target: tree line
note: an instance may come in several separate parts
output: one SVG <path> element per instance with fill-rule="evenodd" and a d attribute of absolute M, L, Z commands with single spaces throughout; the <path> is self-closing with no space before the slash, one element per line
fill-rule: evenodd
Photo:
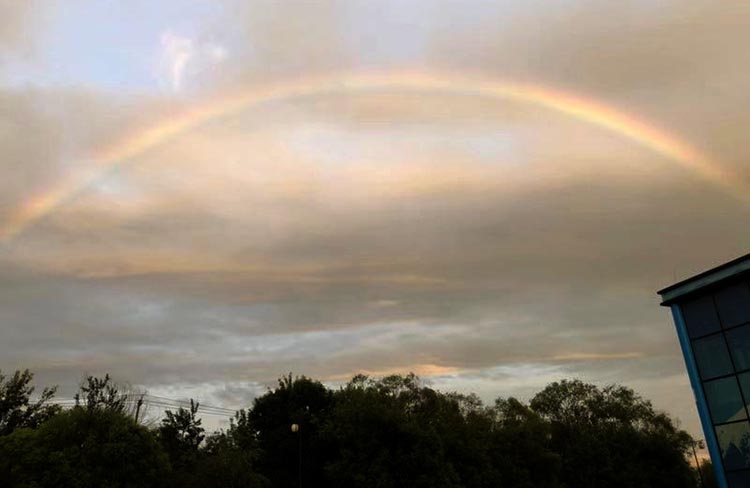
<path fill-rule="evenodd" d="M 575 379 L 551 383 L 526 403 L 513 398 L 500 398 L 487 406 L 474 394 L 444 393 L 429 387 L 413 374 L 388 376 L 377 380 L 359 374 L 342 387 L 332 389 L 308 377 L 287 375 L 245 409 L 236 412 L 227 429 L 207 433 L 199 416 L 199 403 L 190 400 L 190 407 L 168 410 L 156 425 L 142 425 L 111 378 L 85 377 L 73 407 L 65 410 L 51 402 L 56 389 L 46 388 L 34 396 L 33 375 L 28 371 L 17 371 L 11 376 L 0 375 L 0 487 L 147 487 L 410 488 L 592 488 L 699 487 L 698 477 L 689 460 L 694 440 L 669 417 L 627 387 L 614 385 L 601 388 Z M 702 466 L 707 486 L 714 486 L 710 466 Z"/>

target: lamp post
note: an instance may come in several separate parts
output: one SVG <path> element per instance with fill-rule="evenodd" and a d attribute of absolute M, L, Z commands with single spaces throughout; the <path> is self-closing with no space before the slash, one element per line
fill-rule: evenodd
<path fill-rule="evenodd" d="M 696 448 L 696 444 L 699 449 L 704 449 L 704 444 L 702 440 L 691 443 L 691 445 L 693 452 L 696 464 L 696 468 L 698 472 L 702 488 L 706 487 L 702 473 L 701 465 L 700 465 L 697 457 Z"/>
<path fill-rule="evenodd" d="M 300 425 L 296 423 L 291 425 L 291 432 L 297 435 L 298 441 L 298 455 L 299 463 L 298 470 L 299 488 L 302 488 L 302 441 L 301 436 Z"/>

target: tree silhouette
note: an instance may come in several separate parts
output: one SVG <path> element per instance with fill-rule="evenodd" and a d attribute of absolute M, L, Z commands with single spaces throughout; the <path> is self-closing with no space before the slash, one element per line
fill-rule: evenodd
<path fill-rule="evenodd" d="M 171 478 L 168 459 L 153 434 L 124 413 L 109 409 L 89 409 L 79 406 L 55 416 L 34 429 L 20 429 L 8 436 L 0 438 L 0 486 L 49 488 L 66 487 L 95 488 L 100 487 L 121 488 L 137 486 L 149 488 L 163 486 L 164 481 Z"/>
<path fill-rule="evenodd" d="M 156 429 L 140 426 L 126 410 L 125 398 L 107 375 L 102 378 L 86 377 L 74 409 L 53 415 L 58 409 L 29 401 L 31 374 L 19 372 L 11 378 L 0 381 L 0 401 L 2 425 L 11 433 L 0 437 L 0 486 L 152 487 L 177 488 L 298 488 L 300 460 L 304 488 L 586 488 L 697 487 L 698 476 L 685 457 L 693 440 L 665 414 L 657 411 L 631 389 L 615 385 L 602 388 L 573 379 L 550 384 L 526 403 L 513 398 L 500 398 L 488 407 L 474 394 L 437 392 L 412 374 L 373 379 L 361 374 L 335 390 L 306 377 L 283 376 L 276 387 L 255 399 L 250 407 L 236 412 L 227 430 L 206 435 L 199 413 L 199 404 L 191 399 L 189 407 L 167 412 Z M 734 448 L 739 460 L 749 452 L 750 438 L 740 438 Z M 54 390 L 46 390 L 42 398 L 48 401 Z"/>
<path fill-rule="evenodd" d="M 27 369 L 23 371 L 16 371 L 10 378 L 0 373 L 0 436 L 8 435 L 17 429 L 26 427 L 31 428 L 36 427 L 54 415 L 60 412 L 60 406 L 48 404 L 56 392 L 56 387 L 44 388 L 36 402 L 30 399 L 35 390 L 31 383 L 34 375 Z"/>
<path fill-rule="evenodd" d="M 663 488 L 693 486 L 694 474 L 687 459 L 692 439 L 686 432 L 678 429 L 666 414 L 655 411 L 651 403 L 643 399 L 632 390 L 623 386 L 612 385 L 602 388 L 576 380 L 564 380 L 549 385 L 530 400 L 530 408 L 550 423 L 552 447 L 562 458 L 562 480 L 566 485 L 583 488 L 659 486 Z"/>
<path fill-rule="evenodd" d="M 84 380 L 75 396 L 75 401 L 77 406 L 82 406 L 89 410 L 102 409 L 123 413 L 126 407 L 127 395 L 119 393 L 119 388 L 115 385 L 108 373 L 107 374 L 102 378 L 91 376 L 86 376 Z"/>

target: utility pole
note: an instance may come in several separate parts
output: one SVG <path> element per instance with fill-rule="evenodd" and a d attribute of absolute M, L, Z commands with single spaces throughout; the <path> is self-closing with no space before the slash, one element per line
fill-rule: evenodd
<path fill-rule="evenodd" d="M 142 393 L 138 400 L 136 406 L 135 418 L 135 422 L 138 423 L 140 411 L 143 404 L 144 395 Z"/>

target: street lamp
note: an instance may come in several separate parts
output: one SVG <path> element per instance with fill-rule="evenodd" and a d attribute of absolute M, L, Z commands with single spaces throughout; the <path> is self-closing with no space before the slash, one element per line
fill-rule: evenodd
<path fill-rule="evenodd" d="M 705 484 L 701 467 L 698 460 L 696 450 L 696 445 L 699 449 L 703 449 L 705 446 L 703 440 L 699 440 L 690 444 L 692 448 L 699 477 L 702 488 L 705 488 Z"/>
<path fill-rule="evenodd" d="M 291 426 L 291 432 L 297 435 L 298 441 L 298 453 L 299 465 L 298 470 L 299 488 L 302 488 L 302 441 L 300 429 L 300 425 L 294 422 Z"/>

